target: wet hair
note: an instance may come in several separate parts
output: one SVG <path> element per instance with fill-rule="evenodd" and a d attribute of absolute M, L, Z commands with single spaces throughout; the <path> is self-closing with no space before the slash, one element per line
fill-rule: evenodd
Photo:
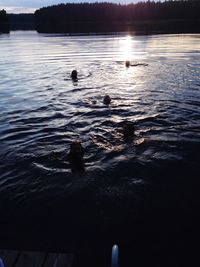
<path fill-rule="evenodd" d="M 128 67 L 131 65 L 129 60 L 125 61 L 125 66 Z"/>
<path fill-rule="evenodd" d="M 72 159 L 82 159 L 84 154 L 84 149 L 80 141 L 74 141 L 70 144 L 70 148 L 69 157 Z"/>
<path fill-rule="evenodd" d="M 69 160 L 71 168 L 71 171 L 74 173 L 84 172 L 85 171 L 84 160 L 83 161 L 84 152 L 85 152 L 83 147 L 80 141 L 73 141 L 70 145 Z"/>
<path fill-rule="evenodd" d="M 73 70 L 71 73 L 71 77 L 73 80 L 77 80 L 79 78 L 77 77 L 78 73 L 77 70 Z"/>
<path fill-rule="evenodd" d="M 133 137 L 135 129 L 134 124 L 134 123 L 130 121 L 126 121 L 123 125 L 123 132 L 124 138 L 126 138 Z"/>
<path fill-rule="evenodd" d="M 111 103 L 111 99 L 109 95 L 105 95 L 103 101 L 103 102 L 105 105 L 109 105 Z"/>

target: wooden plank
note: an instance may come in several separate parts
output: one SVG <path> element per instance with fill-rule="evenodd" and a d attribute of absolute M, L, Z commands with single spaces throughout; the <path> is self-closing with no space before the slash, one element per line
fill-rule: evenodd
<path fill-rule="evenodd" d="M 73 259 L 73 255 L 71 254 L 58 254 L 57 261 L 57 267 L 71 267 L 72 265 Z"/>
<path fill-rule="evenodd" d="M 46 253 L 42 263 L 41 266 L 42 267 L 44 267 L 48 258 L 49 254 L 47 253 Z"/>
<path fill-rule="evenodd" d="M 48 256 L 48 258 L 45 263 L 44 267 L 70 267 L 72 266 L 73 256 L 72 254 L 62 254 L 50 253 Z"/>
<path fill-rule="evenodd" d="M 4 250 L 0 250 L 0 256 L 4 263 L 5 267 L 71 267 L 72 265 L 73 258 L 73 254 L 67 254 L 61 253 L 63 254 L 55 253 L 34 252 L 26 251 L 21 251 L 23 252 L 18 251 Z"/>
<path fill-rule="evenodd" d="M 49 266 L 53 267 L 54 262 L 55 260 L 56 254 L 54 253 L 49 253 L 47 258 L 44 264 L 45 265 L 41 267 L 51 267 Z"/>
<path fill-rule="evenodd" d="M 16 267 L 40 267 L 42 263 L 45 256 L 45 253 L 41 252 L 32 252 L 24 251 L 20 256 L 18 261 L 17 262 Z M 5 267 L 7 267 L 6 265 Z"/>
<path fill-rule="evenodd" d="M 5 266 L 6 267 L 12 267 L 19 253 L 19 251 L 7 250 L 0 250 L 0 256 L 3 261 L 3 262 Z"/>

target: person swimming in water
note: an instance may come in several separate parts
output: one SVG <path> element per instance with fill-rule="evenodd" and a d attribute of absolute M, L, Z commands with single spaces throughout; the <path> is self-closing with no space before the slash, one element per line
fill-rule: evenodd
<path fill-rule="evenodd" d="M 105 95 L 103 101 L 103 102 L 105 105 L 109 105 L 111 103 L 111 99 L 109 95 Z"/>
<path fill-rule="evenodd" d="M 73 81 L 77 81 L 78 79 L 78 74 L 77 70 L 73 70 L 71 73 L 71 77 Z"/>
<path fill-rule="evenodd" d="M 131 63 L 128 59 L 126 62 L 125 60 L 125 65 L 127 68 L 131 66 L 135 67 L 138 66 L 148 66 L 148 64 L 146 63 L 137 62 L 135 63 Z"/>
<path fill-rule="evenodd" d="M 85 168 L 84 167 L 84 162 L 83 158 L 85 151 L 80 141 L 73 141 L 70 145 L 70 150 L 68 156 L 72 172 L 83 172 Z"/>
<path fill-rule="evenodd" d="M 125 66 L 128 67 L 130 67 L 131 64 L 129 60 L 126 60 L 125 62 Z"/>
<path fill-rule="evenodd" d="M 71 142 L 69 151 L 67 154 L 62 152 L 56 152 L 52 151 L 50 155 L 48 157 L 50 160 L 55 162 L 58 164 L 62 164 L 67 162 L 68 161 L 70 165 L 71 171 L 74 173 L 82 172 L 85 170 L 84 165 L 84 160 L 83 158 L 85 151 L 81 143 L 81 142 L 76 140 Z"/>
<path fill-rule="evenodd" d="M 83 158 L 84 152 L 84 148 L 82 146 L 81 142 L 77 140 L 75 141 L 73 141 L 70 145 L 69 157 L 71 160 L 76 159 L 80 160 L 81 159 Z"/>
<path fill-rule="evenodd" d="M 125 139 L 128 139 L 133 137 L 134 136 L 135 128 L 134 123 L 130 121 L 126 121 L 125 123 L 124 121 L 123 128 L 123 134 Z"/>

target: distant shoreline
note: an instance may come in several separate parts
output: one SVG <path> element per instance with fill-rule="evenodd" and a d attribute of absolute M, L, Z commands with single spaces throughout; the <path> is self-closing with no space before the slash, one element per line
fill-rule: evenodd
<path fill-rule="evenodd" d="M 106 33 L 113 32 L 133 32 L 145 34 L 158 33 L 164 32 L 167 33 L 196 33 L 200 32 L 199 25 L 200 20 L 199 16 L 200 6 L 200 1 L 178 1 L 156 2 L 147 1 L 149 2 L 141 2 L 134 4 L 122 5 L 104 2 L 92 3 L 83 3 L 71 4 L 69 3 L 46 7 L 35 11 L 34 16 L 36 30 L 41 33 L 97 33 L 102 32 Z"/>
<path fill-rule="evenodd" d="M 7 14 L 9 21 L 9 26 L 10 30 L 35 30 L 40 33 L 55 33 L 78 34 L 98 34 L 103 33 L 107 34 L 116 32 L 133 32 L 136 34 L 152 34 L 167 33 L 171 34 L 184 33 L 200 33 L 200 20 L 199 16 L 200 6 L 200 1 L 178 1 L 156 2 L 142 2 L 135 4 L 122 5 L 103 2 L 101 3 L 92 3 L 62 4 L 46 7 L 36 10 L 34 14 Z"/>

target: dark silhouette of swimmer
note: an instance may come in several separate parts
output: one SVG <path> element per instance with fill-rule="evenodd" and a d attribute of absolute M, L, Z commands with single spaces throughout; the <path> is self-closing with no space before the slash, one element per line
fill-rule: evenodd
<path fill-rule="evenodd" d="M 140 62 L 132 63 L 128 60 L 126 62 L 125 60 L 125 65 L 127 68 L 131 66 L 135 67 L 138 66 L 149 66 L 147 65 L 149 64 Z"/>
<path fill-rule="evenodd" d="M 125 60 L 125 65 L 126 67 L 130 67 L 131 64 L 129 60 L 127 60 L 126 62 Z"/>
<path fill-rule="evenodd" d="M 111 103 L 111 99 L 109 95 L 105 95 L 103 101 L 103 102 L 105 105 L 109 105 Z"/>
<path fill-rule="evenodd" d="M 69 153 L 57 152 L 52 151 L 50 155 L 48 156 L 49 160 L 53 161 L 57 164 L 62 164 L 67 161 L 69 162 L 71 170 L 74 174 L 75 171 L 76 173 L 80 172 L 84 172 L 85 168 L 84 167 L 84 162 L 83 158 L 84 154 L 84 149 L 80 141 L 73 141 L 70 145 L 70 149 Z"/>
<path fill-rule="evenodd" d="M 71 166 L 71 171 L 74 172 L 83 172 L 85 170 L 84 166 L 84 162 L 83 157 L 85 152 L 80 141 L 73 141 L 70 145 L 70 151 L 68 155 L 70 164 Z"/>
<path fill-rule="evenodd" d="M 123 126 L 123 134 L 125 139 L 128 139 L 134 136 L 135 126 L 134 128 L 134 123 L 130 121 L 128 121 L 124 123 Z"/>
<path fill-rule="evenodd" d="M 77 74 L 78 76 L 78 74 L 77 70 L 73 70 L 71 73 L 71 77 L 73 81 L 77 81 L 78 79 Z"/>

